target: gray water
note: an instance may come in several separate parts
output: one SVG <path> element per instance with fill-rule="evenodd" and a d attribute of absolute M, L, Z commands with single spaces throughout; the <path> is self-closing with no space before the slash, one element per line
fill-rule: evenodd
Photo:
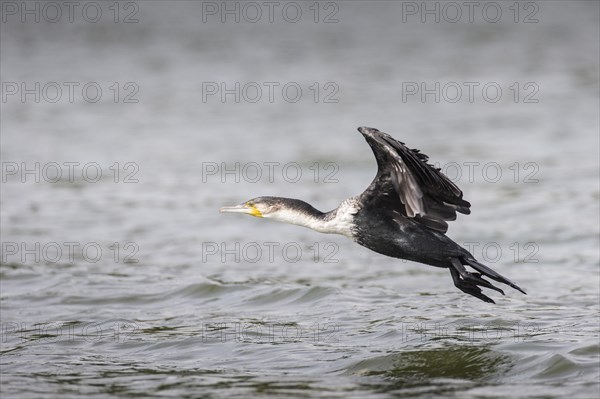
<path fill-rule="evenodd" d="M 271 23 L 267 6 L 239 4 L 239 22 L 222 8 L 235 9 L 236 3 L 139 1 L 127 3 L 100 2 L 97 23 L 94 4 L 79 3 L 70 22 L 67 7 L 58 2 L 62 14 L 44 3 L 3 3 L 0 46 L 2 78 L 1 129 L 1 393 L 3 398 L 78 397 L 321 397 L 594 398 L 600 396 L 599 331 L 599 2 L 539 1 L 519 4 L 517 16 L 513 2 L 477 3 L 471 23 L 466 6 L 460 12 L 438 2 L 439 16 L 423 14 L 422 2 L 320 2 L 316 23 L 314 2 L 275 3 Z M 451 223 L 448 234 L 482 261 L 526 288 L 528 296 L 506 287 L 506 297 L 492 291 L 496 305 L 486 304 L 455 289 L 448 271 L 381 256 L 340 237 L 240 215 L 220 215 L 217 208 L 266 194 L 301 198 L 326 211 L 365 189 L 377 171 L 373 156 L 356 127 L 375 126 L 427 154 L 461 187 L 473 213 Z M 22 7 L 40 12 L 21 19 Z"/>

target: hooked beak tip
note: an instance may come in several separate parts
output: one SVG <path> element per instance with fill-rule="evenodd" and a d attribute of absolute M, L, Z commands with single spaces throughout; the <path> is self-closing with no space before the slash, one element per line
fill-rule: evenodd
<path fill-rule="evenodd" d="M 221 213 L 247 213 L 248 211 L 247 207 L 243 205 L 236 205 L 234 206 L 229 206 L 221 207 L 219 211 Z"/>
<path fill-rule="evenodd" d="M 256 208 L 254 206 L 250 206 L 246 204 L 241 204 L 243 205 L 228 206 L 220 208 L 220 213 L 239 213 L 246 214 L 257 217 L 263 217 L 262 213 Z"/>

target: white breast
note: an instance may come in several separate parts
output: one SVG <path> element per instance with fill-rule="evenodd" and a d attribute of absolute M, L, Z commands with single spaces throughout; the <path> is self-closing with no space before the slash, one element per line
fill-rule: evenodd
<path fill-rule="evenodd" d="M 349 198 L 340 204 L 334 218 L 326 221 L 316 221 L 315 226 L 307 226 L 319 232 L 333 234 L 340 234 L 348 237 L 352 239 L 354 236 L 355 225 L 354 224 L 354 217 L 358 211 L 357 201 L 353 198 Z"/>
<path fill-rule="evenodd" d="M 294 224 L 306 227 L 322 233 L 345 235 L 353 240 L 354 236 L 355 226 L 353 222 L 354 216 L 359 210 L 357 201 L 353 197 L 343 201 L 335 212 L 335 216 L 324 220 L 303 212 L 299 212 L 294 210 L 284 209 L 272 214 L 263 216 L 281 222 Z"/>

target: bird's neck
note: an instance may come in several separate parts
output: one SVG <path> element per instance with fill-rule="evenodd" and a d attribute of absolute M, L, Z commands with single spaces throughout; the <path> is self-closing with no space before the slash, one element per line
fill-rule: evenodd
<path fill-rule="evenodd" d="M 322 212 L 316 209 L 304 201 L 296 200 L 293 206 L 285 207 L 270 217 L 272 219 L 281 222 L 303 226 L 322 233 L 335 234 L 339 234 L 351 237 L 353 236 L 353 229 L 354 225 L 353 220 L 354 215 L 357 211 L 353 205 L 349 203 L 349 200 L 344 201 L 339 207 L 329 212 Z"/>

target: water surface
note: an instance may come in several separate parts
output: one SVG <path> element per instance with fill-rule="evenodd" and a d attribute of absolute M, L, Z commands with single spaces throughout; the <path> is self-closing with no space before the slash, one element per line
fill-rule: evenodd
<path fill-rule="evenodd" d="M 218 397 L 283 396 L 329 397 L 591 398 L 600 395 L 599 314 L 598 2 L 538 2 L 537 23 L 515 23 L 505 2 L 501 21 L 422 22 L 412 16 L 402 23 L 402 2 L 337 2 L 336 23 L 315 23 L 305 2 L 301 21 L 222 22 L 211 16 L 203 23 L 202 2 L 138 2 L 137 23 L 115 23 L 106 3 L 101 21 L 23 23 L 11 16 L 2 26 L 2 81 L 28 84 L 58 82 L 96 83 L 104 90 L 99 102 L 88 102 L 80 95 L 55 102 L 10 96 L 2 104 L 2 182 L 1 349 L 2 397 Z M 262 195 L 299 197 L 326 211 L 365 189 L 377 170 L 371 153 L 356 127 L 374 126 L 423 151 L 455 180 L 472 204 L 472 213 L 450 224 L 449 236 L 471 249 L 475 256 L 525 288 L 528 296 L 507 288 L 505 297 L 492 293 L 497 305 L 486 304 L 455 289 L 448 271 L 376 255 L 344 238 L 236 215 L 219 215 L 218 208 Z M 407 82 L 428 85 L 471 82 L 500 85 L 504 93 L 496 103 L 476 95 L 475 101 L 404 97 Z M 207 83 L 234 87 L 254 83 L 299 84 L 304 93 L 296 103 L 281 97 L 250 102 L 246 96 L 206 96 Z M 74 165 L 74 176 L 53 179 L 50 163 Z M 97 164 L 103 177 L 91 182 Z M 38 164 L 39 175 L 22 173 Z M 258 164 L 261 178 L 252 173 Z"/>

